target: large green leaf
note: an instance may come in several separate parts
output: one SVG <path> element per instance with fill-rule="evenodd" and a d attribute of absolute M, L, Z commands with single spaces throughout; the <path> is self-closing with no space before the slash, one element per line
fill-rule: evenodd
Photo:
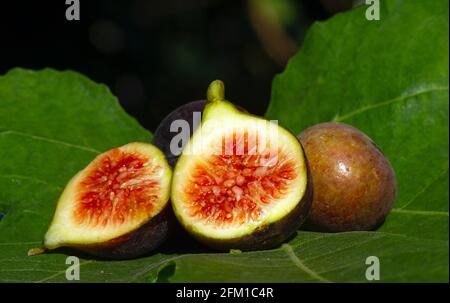
<path fill-rule="evenodd" d="M 368 22 L 364 17 L 364 7 L 337 16 L 328 21 L 313 25 L 299 54 L 293 58 L 285 72 L 274 80 L 272 101 L 266 116 L 276 119 L 296 133 L 315 123 L 333 120 L 342 121 L 356 126 L 370 135 L 389 157 L 396 171 L 400 191 L 394 209 L 383 226 L 375 232 L 358 232 L 326 234 L 301 231 L 290 241 L 277 249 L 259 252 L 216 254 L 208 253 L 196 254 L 158 253 L 152 256 L 128 261 L 102 261 L 81 258 L 81 282 L 120 281 L 271 281 L 290 282 L 365 281 L 366 261 L 367 256 L 377 256 L 381 263 L 381 281 L 448 281 L 448 7 L 448 1 L 391 1 L 381 2 L 381 20 Z M 0 211 L 6 215 L 0 223 L 0 281 L 65 281 L 66 254 L 60 252 L 32 257 L 26 257 L 27 250 L 39 244 L 50 220 L 56 200 L 67 180 L 101 151 L 132 141 L 148 141 L 151 135 L 124 114 L 105 87 L 94 84 L 80 75 L 70 72 L 15 70 L 0 78 Z"/>
<path fill-rule="evenodd" d="M 448 106 L 448 1 L 381 1 L 381 21 L 366 21 L 363 8 L 337 16 L 328 22 L 315 24 L 310 30 L 303 49 L 289 64 L 285 72 L 275 78 L 271 103 L 266 117 L 277 119 L 295 133 L 317 123 L 328 121 L 344 122 L 355 126 L 367 133 L 385 153 L 392 163 L 398 179 L 398 197 L 393 211 L 379 231 L 402 235 L 404 241 L 414 241 L 412 247 L 429 251 L 430 255 L 419 257 L 412 248 L 408 255 L 396 262 L 396 267 L 404 267 L 412 261 L 423 264 L 436 248 L 427 247 L 429 239 L 439 240 L 442 257 L 431 267 L 417 269 L 413 280 L 419 280 L 421 274 L 432 280 L 442 277 L 448 277 Z M 376 248 L 372 253 L 378 255 Z M 363 240 L 367 235 L 360 235 Z"/>

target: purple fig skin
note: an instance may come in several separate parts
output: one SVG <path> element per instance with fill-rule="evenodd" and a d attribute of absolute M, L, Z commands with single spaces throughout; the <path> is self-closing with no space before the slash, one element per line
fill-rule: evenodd
<path fill-rule="evenodd" d="M 76 248 L 89 254 L 100 258 L 118 260 L 132 259 L 147 255 L 161 245 L 167 238 L 172 227 L 171 222 L 171 213 L 170 206 L 166 206 L 162 211 L 148 222 L 139 228 L 124 235 L 103 243 L 101 243 L 90 245 L 77 245 Z"/>
<path fill-rule="evenodd" d="M 392 207 L 396 196 L 396 180 L 394 172 L 388 160 L 368 136 L 352 126 L 341 123 L 323 123 L 311 127 L 302 132 L 299 137 L 306 153 L 312 174 L 314 190 L 313 201 L 309 217 L 305 225 L 306 229 L 317 231 L 336 232 L 367 230 L 371 230 L 377 227 L 382 223 Z"/>
<path fill-rule="evenodd" d="M 179 133 L 177 132 L 171 132 L 170 129 L 171 124 L 176 120 L 184 120 L 188 122 L 190 127 L 191 137 L 195 130 L 193 127 L 193 112 L 203 112 L 204 109 L 208 101 L 206 100 L 199 100 L 187 103 L 179 107 L 166 116 L 159 125 L 154 134 L 153 138 L 152 143 L 162 150 L 163 154 L 164 153 L 169 164 L 173 169 L 180 155 L 175 155 L 171 152 L 170 145 L 171 140 Z M 236 105 L 239 110 L 243 112 L 248 112 L 241 107 Z"/>

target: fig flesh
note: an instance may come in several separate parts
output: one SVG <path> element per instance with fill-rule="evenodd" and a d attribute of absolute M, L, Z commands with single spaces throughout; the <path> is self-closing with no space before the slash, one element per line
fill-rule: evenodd
<path fill-rule="evenodd" d="M 131 143 L 106 152 L 98 156 L 85 168 L 74 176 L 66 186 L 58 202 L 53 220 L 45 236 L 42 250 L 50 250 L 62 247 L 69 247 L 81 250 L 96 256 L 117 259 L 132 258 L 146 254 L 160 245 L 165 239 L 168 230 L 167 209 L 170 191 L 171 170 L 161 151 L 153 145 L 142 143 Z M 29 252 L 30 256 L 40 251 L 35 249 Z"/>
<path fill-rule="evenodd" d="M 284 241 L 297 230 L 307 216 L 312 198 L 312 189 L 308 171 L 308 166 L 300 143 L 295 136 L 273 122 L 240 111 L 232 104 L 224 99 L 224 87 L 221 81 L 215 80 L 208 89 L 208 103 L 205 107 L 201 124 L 185 147 L 175 167 L 172 183 L 171 201 L 173 209 L 179 221 L 191 235 L 212 248 L 223 250 L 231 249 L 252 250 L 272 248 Z"/>
<path fill-rule="evenodd" d="M 316 231 L 339 232 L 361 230 L 372 230 L 381 224 L 393 205 L 396 195 L 396 181 L 394 172 L 388 160 L 368 136 L 352 126 L 341 123 L 324 123 L 309 127 L 298 136 L 303 145 L 310 165 L 314 186 L 314 196 L 311 211 L 306 224 L 307 228 Z"/>

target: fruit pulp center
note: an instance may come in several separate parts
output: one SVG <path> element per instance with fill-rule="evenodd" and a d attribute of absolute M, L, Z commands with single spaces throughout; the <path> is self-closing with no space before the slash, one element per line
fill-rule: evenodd
<path fill-rule="evenodd" d="M 116 225 L 135 220 L 139 221 L 149 217 L 158 198 L 159 187 L 159 183 L 154 176 L 160 167 L 156 165 L 147 157 L 137 153 L 127 152 L 118 149 L 114 149 L 93 162 L 88 168 L 87 174 L 77 187 L 78 199 L 74 215 L 75 221 L 79 224 L 84 224 L 94 227 L 104 227 L 108 225 Z"/>
<path fill-rule="evenodd" d="M 189 183 L 185 191 L 187 208 L 190 216 L 208 223 L 219 224 L 240 224 L 253 221 L 258 221 L 269 207 L 285 196 L 290 184 L 297 176 L 295 162 L 287 157 L 280 149 L 276 149 L 277 161 L 262 165 L 261 158 L 267 158 L 271 154 L 267 149 L 263 153 L 253 154 L 248 154 L 249 149 L 245 148 L 245 153 L 241 155 L 236 154 L 236 149 L 234 145 L 232 155 L 223 154 L 217 155 L 211 155 L 203 162 L 196 164 L 193 168 Z"/>

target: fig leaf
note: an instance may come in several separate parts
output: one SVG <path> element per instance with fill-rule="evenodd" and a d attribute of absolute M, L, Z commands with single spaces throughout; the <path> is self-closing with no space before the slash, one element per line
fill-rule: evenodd
<path fill-rule="evenodd" d="M 280 120 L 280 124 L 297 133 L 315 123 L 334 120 L 352 124 L 371 136 L 389 158 L 397 174 L 399 192 L 395 207 L 383 226 L 378 231 L 326 234 L 300 231 L 291 241 L 274 250 L 223 254 L 193 254 L 159 253 L 145 258 L 123 261 L 99 261 L 81 258 L 80 282 L 153 282 L 162 281 L 195 282 L 344 282 L 349 281 L 366 282 L 367 258 L 374 255 L 380 260 L 380 282 L 448 281 L 448 222 L 448 1 L 387 0 L 380 3 L 380 21 L 365 20 L 366 5 L 313 25 L 299 53 L 291 61 L 285 72 L 275 79 L 271 103 L 267 112 L 267 118 Z M 0 78 L 0 211 L 4 216 L 0 222 L 0 281 L 65 282 L 66 254 L 62 252 L 32 257 L 26 256 L 27 250 L 38 245 L 50 220 L 58 196 L 66 181 L 100 152 L 131 141 L 149 141 L 151 135 L 119 109 L 116 101 L 104 86 L 99 86 L 72 72 L 15 70 Z"/>
<path fill-rule="evenodd" d="M 335 121 L 351 124 L 369 135 L 391 161 L 397 176 L 398 193 L 394 208 L 381 228 L 375 233 L 362 233 L 355 238 L 355 245 L 348 254 L 356 261 L 364 255 L 384 256 L 383 280 L 420 281 L 448 281 L 448 242 L 449 238 L 448 143 L 449 78 L 448 55 L 448 1 L 399 1 L 393 0 L 380 2 L 380 21 L 369 21 L 365 19 L 365 5 L 351 12 L 338 15 L 326 22 L 313 25 L 308 34 L 302 49 L 290 62 L 285 71 L 276 77 L 273 84 L 272 97 L 266 116 L 271 119 L 275 119 L 295 133 L 299 133 L 306 128 L 320 122 Z M 368 249 L 368 245 L 357 245 L 359 241 L 369 240 L 380 235 L 379 246 Z M 352 271 L 352 266 L 335 256 L 335 264 L 341 264 L 341 272 Z M 396 244 L 392 247 L 392 237 L 397 237 L 405 245 Z M 365 277 L 355 275 L 352 279 L 359 281 Z M 391 253 L 385 255 L 388 245 Z M 439 251 L 439 258 L 434 253 L 435 249 Z M 411 244 L 409 251 L 403 249 Z M 333 278 L 331 273 L 323 276 Z"/>

